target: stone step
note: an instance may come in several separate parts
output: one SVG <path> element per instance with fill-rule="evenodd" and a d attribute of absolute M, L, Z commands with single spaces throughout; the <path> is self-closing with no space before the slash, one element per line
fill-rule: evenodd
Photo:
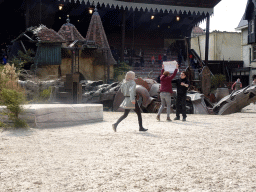
<path fill-rule="evenodd" d="M 65 90 L 66 92 L 65 87 L 59 87 L 59 92 L 65 92 Z"/>
<path fill-rule="evenodd" d="M 57 95 L 56 100 L 59 102 L 66 103 L 70 103 L 72 100 L 72 96 L 71 92 L 58 92 Z"/>
<path fill-rule="evenodd" d="M 66 98 L 70 96 L 71 96 L 71 92 L 60 92 L 58 93 L 60 97 L 66 97 Z"/>

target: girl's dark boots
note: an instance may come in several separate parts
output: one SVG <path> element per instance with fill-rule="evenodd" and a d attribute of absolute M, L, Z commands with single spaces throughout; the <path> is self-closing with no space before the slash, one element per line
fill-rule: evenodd
<path fill-rule="evenodd" d="M 114 132 L 116 132 L 117 125 L 116 124 L 112 124 L 112 129 L 113 127 Z"/>
<path fill-rule="evenodd" d="M 144 132 L 148 130 L 149 129 L 146 129 L 142 127 L 140 127 L 139 131 L 144 131 Z"/>

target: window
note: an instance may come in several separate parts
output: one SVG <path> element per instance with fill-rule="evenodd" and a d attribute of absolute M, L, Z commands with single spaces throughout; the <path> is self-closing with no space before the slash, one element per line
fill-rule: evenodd
<path fill-rule="evenodd" d="M 254 45 L 252 51 L 253 49 L 253 54 L 252 52 L 253 56 L 252 54 L 253 58 L 251 59 L 256 60 L 256 45 Z"/>
<path fill-rule="evenodd" d="M 254 20 L 253 19 L 249 21 L 249 29 L 248 33 L 250 34 L 254 33 Z"/>

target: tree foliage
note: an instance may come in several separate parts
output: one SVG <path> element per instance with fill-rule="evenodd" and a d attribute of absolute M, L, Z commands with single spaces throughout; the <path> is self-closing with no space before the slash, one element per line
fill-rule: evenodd
<path fill-rule="evenodd" d="M 13 58 L 11 62 L 12 63 L 13 63 L 16 68 L 17 72 L 23 67 L 25 66 L 23 65 L 28 65 L 28 64 L 30 65 L 34 63 L 35 52 L 33 50 L 29 49 L 28 50 L 26 53 L 23 53 L 23 52 L 19 50 L 18 52 L 18 56 Z"/>
<path fill-rule="evenodd" d="M 222 74 L 217 74 L 211 77 L 211 84 L 214 89 L 216 89 L 220 87 L 223 87 L 226 80 L 226 76 Z"/>
<path fill-rule="evenodd" d="M 118 76 L 124 76 L 126 73 L 127 72 L 130 70 L 130 66 L 124 62 L 122 62 L 119 64 L 114 66 L 114 79 L 117 80 L 118 80 Z"/>

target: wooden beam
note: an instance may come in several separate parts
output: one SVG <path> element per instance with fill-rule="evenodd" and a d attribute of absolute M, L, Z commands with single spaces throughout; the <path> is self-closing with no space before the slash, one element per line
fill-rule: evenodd
<path fill-rule="evenodd" d="M 23 48 L 26 54 L 27 54 L 27 51 L 22 41 L 20 41 Z"/>
<path fill-rule="evenodd" d="M 206 36 L 205 51 L 205 65 L 208 66 L 208 59 L 209 45 L 209 30 L 210 22 L 210 18 L 209 14 L 207 14 L 206 21 Z"/>

